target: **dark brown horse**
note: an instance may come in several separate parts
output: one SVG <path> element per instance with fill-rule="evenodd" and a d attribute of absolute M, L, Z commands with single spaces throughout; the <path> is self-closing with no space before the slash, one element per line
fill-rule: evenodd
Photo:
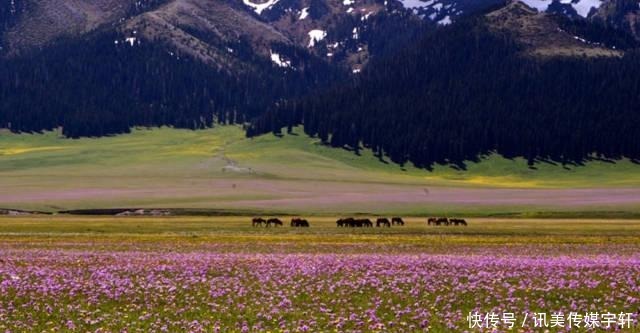
<path fill-rule="evenodd" d="M 337 227 L 347 227 L 351 225 L 349 224 L 352 224 L 354 220 L 353 218 L 340 218 L 342 219 L 338 219 L 336 222 Z"/>
<path fill-rule="evenodd" d="M 258 226 L 262 226 L 263 222 L 265 225 L 267 221 L 265 219 L 257 217 L 256 217 L 252 219 L 252 226 L 254 227 Z"/>
<path fill-rule="evenodd" d="M 376 221 L 376 227 L 386 226 L 387 227 L 391 227 L 391 222 L 386 218 L 378 218 Z"/>
<path fill-rule="evenodd" d="M 404 226 L 405 224 L 405 223 L 401 217 L 393 217 L 391 220 L 392 225 L 396 225 Z"/>
<path fill-rule="evenodd" d="M 462 219 L 452 218 L 451 220 L 450 218 L 450 223 L 456 226 L 460 225 L 462 226 L 466 226 L 468 225 L 466 221 L 467 220 Z"/>
<path fill-rule="evenodd" d="M 357 225 L 355 226 L 360 227 L 373 227 L 373 223 L 370 219 L 366 218 L 364 219 L 360 219 L 356 220 Z"/>
<path fill-rule="evenodd" d="M 345 218 L 341 218 L 336 221 L 336 225 L 339 227 L 350 227 L 352 228 L 371 227 L 373 226 L 373 222 L 369 219 L 365 219 Z"/>
<path fill-rule="evenodd" d="M 298 218 L 293 218 L 290 223 L 291 227 L 309 227 L 309 223 L 306 219 Z"/>
<path fill-rule="evenodd" d="M 276 218 L 271 218 L 266 221 L 266 226 L 269 227 L 272 223 L 275 227 L 279 226 L 283 226 L 283 222 L 280 219 Z"/>
<path fill-rule="evenodd" d="M 450 223 L 448 218 L 444 217 L 440 217 L 436 219 L 435 223 L 438 227 L 440 225 L 444 225 L 448 226 Z"/>
<path fill-rule="evenodd" d="M 447 227 L 450 223 L 448 218 L 444 217 L 431 217 L 426 221 L 428 221 L 428 225 L 434 225 L 438 226 L 443 225 L 447 225 Z"/>

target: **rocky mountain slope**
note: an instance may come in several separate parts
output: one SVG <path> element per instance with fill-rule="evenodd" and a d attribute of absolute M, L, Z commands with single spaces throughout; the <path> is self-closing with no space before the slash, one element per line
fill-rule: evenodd
<path fill-rule="evenodd" d="M 387 157 L 398 163 L 410 163 L 429 168 L 438 163 L 458 163 L 496 152 L 509 157 L 525 157 L 532 166 L 538 160 L 572 163 L 591 158 L 640 156 L 639 140 L 640 89 L 636 79 L 640 74 L 638 43 L 631 36 L 609 26 L 538 11 L 517 1 L 489 13 L 462 19 L 423 38 L 397 53 L 370 63 L 357 80 L 319 95 L 288 101 L 254 122 L 247 132 L 251 135 L 281 131 L 303 123 L 306 134 L 320 139 L 329 145 L 357 151 L 366 146 L 383 159 Z"/>
<path fill-rule="evenodd" d="M 504 0 L 239 0 L 41 0 L 12 0 L 0 5 L 0 28 L 2 32 L 0 44 L 5 54 L 16 55 L 45 46 L 61 38 L 79 36 L 98 29 L 120 30 L 123 39 L 146 39 L 164 44 L 168 47 L 218 67 L 233 67 L 238 64 L 238 56 L 232 53 L 239 41 L 246 42 L 253 52 L 272 60 L 275 65 L 283 67 L 292 60 L 291 56 L 273 52 L 271 45 L 275 43 L 295 46 L 307 50 L 326 61 L 342 65 L 357 72 L 365 65 L 370 56 L 406 45 L 427 25 L 448 25 L 460 17 L 504 5 Z M 533 10 L 560 13 L 569 17 L 604 21 L 637 35 L 637 21 L 638 5 L 636 0 L 521 0 Z M 537 38 L 530 33 L 525 38 Z"/>
<path fill-rule="evenodd" d="M 215 122 L 249 122 L 292 99 L 317 94 L 330 87 L 350 84 L 377 61 L 397 57 L 426 36 L 448 32 L 448 28 L 469 17 L 482 16 L 487 21 L 486 28 L 509 38 L 518 46 L 519 54 L 541 59 L 567 58 L 619 58 L 635 48 L 637 0 L 529 0 L 515 1 L 493 0 L 105 0 L 11 0 L 0 3 L 0 125 L 20 132 L 63 127 L 66 136 L 117 134 L 137 125 L 168 125 L 191 128 L 211 126 Z M 430 73 L 411 72 L 418 76 Z"/>
<path fill-rule="evenodd" d="M 614 0 L 603 3 L 597 12 L 593 16 L 593 20 L 600 20 L 615 27 L 628 32 L 634 36 L 638 40 L 640 40 L 640 3 L 636 0 Z"/>
<path fill-rule="evenodd" d="M 161 42 L 169 47 L 216 66 L 224 67 L 238 60 L 231 50 L 241 41 L 247 42 L 253 52 L 274 60 L 274 64 L 281 65 L 291 60 L 285 55 L 274 56 L 270 46 L 275 43 L 295 46 L 304 49 L 328 61 L 360 68 L 367 60 L 370 54 L 382 50 L 384 46 L 369 45 L 389 43 L 398 47 L 414 37 L 427 24 L 449 24 L 457 16 L 485 9 L 500 2 L 496 0 L 477 1 L 461 0 L 426 1 L 412 0 L 271 0 L 264 2 L 249 0 L 112 0 L 11 0 L 0 5 L 0 45 L 5 55 L 15 56 L 45 47 L 62 38 L 75 38 L 97 30 L 116 30 L 122 34 L 122 39 L 133 38 Z"/>
<path fill-rule="evenodd" d="M 486 15 L 492 28 L 496 30 L 513 34 L 521 44 L 525 46 L 527 53 L 536 56 L 575 56 L 604 57 L 621 56 L 623 52 L 614 46 L 608 47 L 596 41 L 589 40 L 565 30 L 557 18 L 544 12 L 540 12 L 522 2 L 514 2 L 502 8 Z"/>
<path fill-rule="evenodd" d="M 286 35 L 237 6 L 218 0 L 172 0 L 152 10 L 133 17 L 119 27 L 124 35 L 137 41 L 139 39 L 150 42 L 158 42 L 170 49 L 197 59 L 212 66 L 226 67 L 231 71 L 242 68 L 242 66 L 233 66 L 242 60 L 235 54 L 243 41 L 255 53 L 266 58 L 270 56 L 272 45 L 279 44 L 292 45 L 292 41 Z M 244 61 L 243 65 L 254 65 Z"/>
<path fill-rule="evenodd" d="M 128 17 L 152 7 L 157 0 L 48 0 L 42 1 L 20 0 L 11 0 L 2 4 L 0 8 L 0 20 L 3 34 L 1 40 L 4 51 L 12 55 L 23 53 L 46 45 L 62 37 L 77 36 L 90 32 L 102 26 L 114 26 Z"/>

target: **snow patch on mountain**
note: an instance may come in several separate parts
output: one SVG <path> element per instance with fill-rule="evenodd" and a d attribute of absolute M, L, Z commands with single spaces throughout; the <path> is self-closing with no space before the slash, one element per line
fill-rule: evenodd
<path fill-rule="evenodd" d="M 130 46 L 134 46 L 137 41 L 137 38 L 135 37 L 129 37 L 125 39 L 126 42 L 130 44 Z"/>
<path fill-rule="evenodd" d="M 432 6 L 435 2 L 435 0 L 429 0 L 425 1 L 417 0 L 399 0 L 402 4 L 404 8 L 410 9 L 419 8 L 423 8 Z"/>
<path fill-rule="evenodd" d="M 275 64 L 279 67 L 286 68 L 291 67 L 291 61 L 289 60 L 284 59 L 281 55 L 272 51 L 271 50 L 270 54 L 272 62 Z"/>
<path fill-rule="evenodd" d="M 526 4 L 530 7 L 535 9 L 541 12 L 546 11 L 551 1 L 543 0 L 521 0 L 522 2 Z"/>
<path fill-rule="evenodd" d="M 575 10 L 576 10 L 578 14 L 586 18 L 593 8 L 598 9 L 602 4 L 602 0 L 581 0 L 581 1 L 577 3 L 572 5 Z M 560 2 L 564 2 L 567 0 L 564 0 Z"/>
<path fill-rule="evenodd" d="M 459 0 L 398 0 L 404 8 L 409 10 L 415 14 L 422 18 L 426 18 L 441 25 L 446 25 L 450 24 L 463 13 L 463 9 L 466 4 L 466 2 Z"/>
<path fill-rule="evenodd" d="M 452 21 L 450 17 L 451 16 L 445 16 L 444 18 L 439 21 L 438 22 L 439 25 L 448 25 L 452 23 Z"/>
<path fill-rule="evenodd" d="M 280 0 L 268 0 L 267 2 L 258 4 L 254 3 L 249 0 L 242 0 L 245 5 L 250 7 L 259 15 L 266 9 L 270 8 L 278 2 Z"/>
<path fill-rule="evenodd" d="M 460 16 L 468 4 L 464 1 L 458 0 L 398 0 L 404 8 L 410 10 L 415 14 L 429 19 L 443 25 L 450 24 L 456 17 Z M 558 1 L 561 4 L 571 6 L 581 17 L 587 17 L 592 10 L 600 8 L 605 0 L 519 0 L 529 6 L 541 12 L 547 11 L 549 7 L 554 1 Z"/>
<path fill-rule="evenodd" d="M 308 17 L 309 13 L 309 7 L 306 7 L 302 9 L 299 16 L 299 20 L 303 20 Z"/>
<path fill-rule="evenodd" d="M 598 9 L 602 4 L 604 0 L 560 0 L 560 3 L 572 6 L 581 17 L 587 17 L 593 8 Z M 539 11 L 546 11 L 553 0 L 519 0 L 521 1 L 529 6 L 538 10 Z"/>
<path fill-rule="evenodd" d="M 309 39 L 310 38 L 308 46 L 309 48 L 314 47 L 316 43 L 322 40 L 327 36 L 327 32 L 323 30 L 315 29 L 308 32 Z"/>

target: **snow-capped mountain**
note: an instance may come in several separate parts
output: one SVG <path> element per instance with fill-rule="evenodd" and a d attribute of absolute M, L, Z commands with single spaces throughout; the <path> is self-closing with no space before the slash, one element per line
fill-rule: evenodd
<path fill-rule="evenodd" d="M 276 52 L 272 44 L 290 45 L 303 49 L 328 62 L 341 65 L 351 71 L 358 72 L 372 56 L 390 51 L 411 42 L 425 27 L 452 24 L 460 17 L 504 5 L 504 0 L 223 0 L 14 0 L 0 3 L 0 53 L 17 54 L 36 48 L 41 48 L 56 40 L 86 34 L 97 29 L 114 29 L 122 32 L 122 39 L 133 38 L 167 44 L 172 52 L 178 51 L 219 67 L 228 67 L 243 61 L 232 51 L 239 47 L 238 40 L 248 43 L 253 52 L 265 59 L 271 59 L 274 66 L 289 70 L 295 66 L 282 66 L 293 61 L 295 56 L 284 51 Z M 610 17 L 611 7 L 619 8 L 621 0 L 519 0 L 536 10 L 563 13 L 570 17 L 590 18 L 600 16 Z M 625 27 L 632 26 L 635 33 L 635 25 L 626 23 Z M 626 21 L 630 16 L 621 15 Z"/>
<path fill-rule="evenodd" d="M 376 63 L 403 57 L 401 53 L 431 35 L 458 46 L 462 35 L 448 35 L 473 21 L 487 36 L 496 33 L 510 41 L 519 54 L 529 58 L 570 57 L 579 63 L 585 57 L 617 59 L 623 57 L 628 49 L 638 49 L 638 42 L 631 36 L 638 36 L 638 0 L 523 0 L 519 2 L 500 0 L 10 0 L 0 2 L 0 72 L 9 74 L 0 76 L 0 126 L 21 130 L 34 130 L 64 126 L 67 136 L 101 135 L 126 131 L 136 125 L 173 125 L 198 129 L 215 121 L 247 122 L 279 104 L 302 96 L 313 95 L 337 84 L 363 79 L 370 75 Z M 383 82 L 390 73 L 378 66 L 380 78 Z M 420 69 L 410 69 L 410 74 L 423 75 Z M 456 66 L 439 59 L 447 66 Z"/>
<path fill-rule="evenodd" d="M 236 0 L 243 6 L 287 36 L 296 44 L 328 62 L 341 65 L 354 73 L 358 73 L 371 57 L 393 51 L 413 41 L 426 28 L 451 24 L 460 16 L 474 13 L 503 3 L 504 0 L 326 0 Z"/>
<path fill-rule="evenodd" d="M 457 17 L 483 10 L 492 6 L 503 4 L 505 0 L 485 0 L 481 1 L 475 0 L 398 0 L 404 8 L 410 10 L 421 17 L 444 25 L 449 24 Z"/>
<path fill-rule="evenodd" d="M 529 6 L 538 10 L 538 11 L 542 11 L 553 10 L 553 6 L 562 5 L 572 8 L 578 16 L 579 15 L 585 18 L 594 13 L 598 10 L 603 3 L 603 0 L 577 0 L 579 1 L 571 0 L 520 0 Z"/>

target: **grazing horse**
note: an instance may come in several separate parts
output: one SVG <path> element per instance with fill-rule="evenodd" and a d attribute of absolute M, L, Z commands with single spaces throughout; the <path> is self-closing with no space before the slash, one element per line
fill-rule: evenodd
<path fill-rule="evenodd" d="M 373 222 L 369 219 L 360 219 L 348 218 L 344 218 L 336 221 L 336 225 L 339 227 L 349 227 L 353 228 L 358 227 L 371 227 L 373 226 Z"/>
<path fill-rule="evenodd" d="M 451 220 L 450 218 L 450 223 L 456 226 L 460 225 L 465 226 L 467 226 L 467 224 L 466 220 L 462 219 L 452 218 Z"/>
<path fill-rule="evenodd" d="M 283 222 L 280 219 L 276 218 L 271 218 L 267 220 L 266 225 L 268 227 L 272 224 L 274 224 L 275 227 L 279 226 L 283 226 Z"/>
<path fill-rule="evenodd" d="M 437 220 L 437 218 L 433 217 L 429 217 L 427 221 L 428 223 L 428 225 L 433 225 L 431 224 L 435 225 Z"/>
<path fill-rule="evenodd" d="M 294 227 L 309 227 L 309 222 L 305 219 L 297 218 L 293 218 L 291 221 L 291 226 Z"/>
<path fill-rule="evenodd" d="M 450 224 L 449 219 L 445 217 L 440 217 L 436 219 L 435 224 L 438 226 L 442 224 L 446 225 L 447 227 Z"/>
<path fill-rule="evenodd" d="M 401 217 L 393 217 L 391 220 L 392 225 L 396 225 L 404 226 L 405 224 L 405 223 Z"/>
<path fill-rule="evenodd" d="M 361 219 L 362 223 L 361 227 L 373 227 L 373 222 L 369 219 Z"/>
<path fill-rule="evenodd" d="M 350 226 L 350 225 L 354 219 L 352 218 L 340 218 L 342 219 L 338 219 L 336 222 L 337 227 L 346 227 Z"/>
<path fill-rule="evenodd" d="M 353 218 L 348 218 L 350 219 L 346 219 L 345 222 L 344 221 L 346 227 L 352 227 L 350 228 L 357 227 L 359 223 L 360 223 L 361 226 L 361 222 L 357 222 L 360 221 Z"/>
<path fill-rule="evenodd" d="M 372 227 L 373 225 L 373 223 L 368 219 L 351 219 L 348 224 L 349 227 L 356 227 L 360 228 L 363 227 Z"/>
<path fill-rule="evenodd" d="M 360 219 L 356 220 L 356 226 L 359 227 L 373 227 L 373 223 L 370 219 L 366 218 L 367 219 Z"/>
<path fill-rule="evenodd" d="M 391 225 L 390 221 L 386 218 L 378 218 L 376 221 L 376 227 L 380 227 L 382 225 L 387 227 L 391 227 Z"/>
<path fill-rule="evenodd" d="M 253 227 L 260 226 L 264 223 L 266 224 L 267 221 L 266 220 L 262 218 L 257 217 L 252 219 L 252 225 Z"/>

